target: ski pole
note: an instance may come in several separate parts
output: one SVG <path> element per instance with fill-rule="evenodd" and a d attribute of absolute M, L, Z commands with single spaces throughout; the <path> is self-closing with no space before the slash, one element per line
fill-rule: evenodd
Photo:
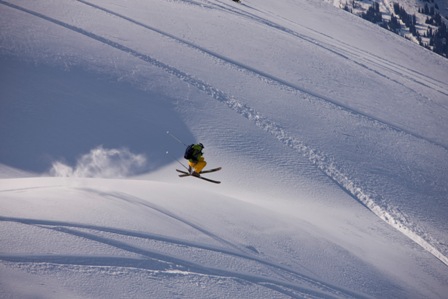
<path fill-rule="evenodd" d="M 185 147 L 189 146 L 187 145 L 179 139 L 179 138 L 172 134 L 168 131 L 166 133 L 172 137 L 174 139 L 185 146 Z"/>
<path fill-rule="evenodd" d="M 167 151 L 166 150 L 166 154 L 170 156 L 174 159 L 188 171 L 190 171 L 188 167 L 186 166 L 175 157 Z"/>

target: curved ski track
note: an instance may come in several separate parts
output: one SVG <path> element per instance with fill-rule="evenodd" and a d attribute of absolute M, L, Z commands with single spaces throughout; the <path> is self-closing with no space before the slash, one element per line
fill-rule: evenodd
<path fill-rule="evenodd" d="M 218 0 L 215 2 L 223 3 L 224 6 L 219 5 L 218 7 L 231 13 L 243 16 L 256 22 L 259 22 L 272 28 L 291 35 L 306 41 L 325 50 L 342 57 L 374 73 L 398 84 L 416 93 L 422 97 L 425 97 L 406 85 L 393 79 L 348 56 L 351 55 L 359 60 L 363 59 L 367 60 L 369 64 L 376 65 L 398 75 L 428 88 L 433 89 L 442 94 L 448 96 L 448 84 L 429 77 L 415 70 L 410 69 L 406 67 L 369 52 L 347 44 L 328 35 L 322 33 L 311 28 L 302 25 L 281 16 L 273 15 L 295 25 L 303 28 L 309 31 L 333 41 L 331 44 L 316 40 L 313 38 L 299 33 L 288 28 L 250 13 L 237 10 L 229 4 Z M 245 6 L 262 13 L 267 13 L 246 5 Z M 335 43 L 340 44 L 339 48 L 335 48 Z M 414 79 L 418 74 L 419 80 Z M 367 59 L 367 55 L 372 58 Z M 448 109 L 446 106 L 442 109 Z"/>
<path fill-rule="evenodd" d="M 293 149 L 305 157 L 314 165 L 345 191 L 383 220 L 418 244 L 438 259 L 448 266 L 448 258 L 441 253 L 432 243 L 438 241 L 429 241 L 430 237 L 415 225 L 411 225 L 397 208 L 386 206 L 382 207 L 375 202 L 379 201 L 385 204 L 380 195 L 366 193 L 351 177 L 342 172 L 335 161 L 321 152 L 305 144 L 300 140 L 292 136 L 278 124 L 263 116 L 257 111 L 226 93 L 199 79 L 149 56 L 116 42 L 73 25 L 55 19 L 37 12 L 0 0 L 1 4 L 29 14 L 83 35 L 135 57 L 160 69 L 195 87 L 219 102 L 223 103 L 231 109 L 272 135 L 281 142 Z M 77 1 L 111 14 L 180 42 L 201 52 L 221 60 L 231 66 L 246 72 L 278 86 L 282 86 L 293 92 L 305 93 L 311 96 L 317 101 L 321 101 L 332 106 L 331 108 L 344 111 L 352 117 L 369 122 L 375 126 L 379 126 L 385 129 L 402 133 L 427 142 L 448 151 L 448 147 L 382 121 L 340 104 L 329 98 L 299 87 L 280 79 L 207 50 L 181 39 L 111 11 L 89 3 L 83 0 Z M 278 29 L 283 28 L 264 20 L 260 20 Z M 326 48 L 329 52 L 333 50 Z"/>
<path fill-rule="evenodd" d="M 315 297 L 320 298 L 361 298 L 359 294 L 322 282 L 281 265 L 270 262 L 257 257 L 252 249 L 242 250 L 237 246 L 190 222 L 147 201 L 125 193 L 100 194 L 101 195 L 143 206 L 159 213 L 163 216 L 178 221 L 182 224 L 189 226 L 218 241 L 224 246 L 211 246 L 153 234 L 100 226 L 46 220 L 4 217 L 0 216 L 0 222 L 9 222 L 32 226 L 55 231 L 116 248 L 126 253 L 137 254 L 141 258 L 107 256 L 103 257 L 60 255 L 55 254 L 47 255 L 0 255 L 0 261 L 7 263 L 12 263 L 25 268 L 29 267 L 45 269 L 59 267 L 66 270 L 75 271 L 79 268 L 87 267 L 106 268 L 106 271 L 116 272 L 121 269 L 127 273 L 144 272 L 157 276 L 164 275 L 201 275 L 209 277 L 216 277 L 248 283 L 263 287 L 293 298 Z M 168 246 L 180 246 L 189 248 L 196 251 L 196 255 L 213 253 L 217 253 L 222 257 L 244 262 L 255 263 L 274 272 L 276 277 L 268 277 L 222 269 L 209 267 L 159 251 L 146 249 L 121 241 L 119 237 L 130 238 L 141 241 L 155 241 Z M 80 189 L 89 192 L 98 192 L 94 190 Z M 229 250 L 229 246 L 234 250 Z"/>
<path fill-rule="evenodd" d="M 311 96 L 316 101 L 324 102 L 331 109 L 341 110 L 357 118 L 362 118 L 378 126 L 383 126 L 387 129 L 406 134 L 418 139 L 421 139 L 432 144 L 443 148 L 448 152 L 448 147 L 444 145 L 384 121 L 373 117 L 355 109 L 349 107 L 335 100 L 305 88 L 296 85 L 262 71 L 236 61 L 202 47 L 183 39 L 115 12 L 84 0 L 76 0 L 79 2 L 130 22 L 139 26 L 157 33 L 164 37 L 171 39 L 177 42 L 215 59 L 230 67 L 258 78 L 264 82 L 277 86 L 294 93 L 302 93 Z M 250 19 L 259 22 L 296 37 L 311 43 L 344 58 L 369 70 L 376 74 L 407 88 L 421 96 L 419 93 L 399 82 L 348 57 L 342 52 L 350 52 L 346 49 L 342 49 L 338 52 L 333 49 L 330 45 L 323 45 L 311 38 L 295 32 L 291 30 L 263 19 L 256 16 L 250 15 Z M 411 78 L 395 70 L 400 68 L 401 66 L 385 61 L 394 66 L 387 69 L 407 78 Z M 376 56 L 375 59 L 369 60 L 369 63 L 378 64 L 374 62 L 382 59 Z M 440 91 L 441 87 L 437 89 L 441 93 L 448 96 L 448 86 L 446 86 L 447 93 Z M 416 82 L 430 88 L 434 88 L 420 82 Z M 231 13 L 236 13 L 232 9 Z M 360 49 L 358 53 L 363 53 Z M 358 55 L 353 55 L 359 57 Z"/>

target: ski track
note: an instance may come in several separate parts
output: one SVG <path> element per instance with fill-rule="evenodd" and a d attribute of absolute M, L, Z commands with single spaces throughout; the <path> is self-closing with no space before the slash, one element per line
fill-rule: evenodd
<path fill-rule="evenodd" d="M 0 261 L 18 264 L 23 264 L 24 268 L 39 265 L 44 268 L 54 265 L 70 270 L 70 266 L 110 267 L 126 269 L 128 273 L 133 270 L 147 271 L 166 274 L 170 272 L 174 274 L 183 272 L 187 275 L 200 275 L 246 281 L 248 283 L 265 287 L 293 298 L 314 297 L 337 298 L 342 296 L 348 298 L 361 298 L 359 294 L 319 281 L 283 266 L 275 264 L 247 254 L 237 252 L 223 248 L 214 247 L 157 235 L 113 228 L 65 222 L 5 217 L 0 216 L 0 222 L 11 222 L 35 226 L 71 235 L 83 239 L 114 247 L 128 253 L 139 255 L 143 258 L 117 257 L 101 257 L 61 255 L 0 255 Z M 160 241 L 169 245 L 179 245 L 194 249 L 216 252 L 224 256 L 250 262 L 255 262 L 272 270 L 285 279 L 272 278 L 208 267 L 166 254 L 137 247 L 125 242 L 99 235 L 101 233 L 110 233 L 118 236 L 133 237 L 142 240 Z M 140 200 L 137 203 L 147 205 L 148 201 Z M 161 212 L 166 216 L 173 217 L 172 213 Z M 298 286 L 304 283 L 308 286 Z M 175 216 L 180 221 L 184 221 Z M 227 245 L 231 243 L 226 241 Z"/>
<path fill-rule="evenodd" d="M 448 96 L 448 85 L 445 83 L 430 77 L 419 72 L 408 68 L 362 49 L 357 48 L 313 29 L 302 25 L 283 17 L 276 15 L 271 15 L 288 22 L 331 40 L 331 44 L 325 43 L 322 41 L 318 41 L 308 36 L 296 32 L 283 26 L 249 13 L 243 13 L 239 11 L 231 10 L 232 13 L 243 15 L 255 21 L 261 22 L 270 27 L 276 29 L 304 40 L 342 57 L 362 67 L 398 84 L 399 84 L 425 98 L 424 96 L 414 90 L 395 80 L 347 56 L 346 54 L 350 54 L 359 60 L 362 59 L 368 61 L 369 64 L 376 65 L 398 75 L 428 88 L 433 89 L 442 94 Z M 339 43 L 339 48 L 335 47 L 335 43 Z M 266 13 L 259 10 L 255 10 L 261 13 Z M 415 77 L 420 77 L 420 80 L 416 80 Z M 366 59 L 368 55 L 370 58 Z"/>
<path fill-rule="evenodd" d="M 242 16 L 288 34 L 301 39 L 339 56 L 372 72 L 404 87 L 414 92 L 420 96 L 429 100 L 427 97 L 398 81 L 393 79 L 378 71 L 347 56 L 348 53 L 360 61 L 360 59 L 368 61 L 368 63 L 380 67 L 407 79 L 430 89 L 433 89 L 442 94 L 448 96 L 448 85 L 445 83 L 430 77 L 419 72 L 398 64 L 379 56 L 340 41 L 330 36 L 277 15 L 272 15 L 278 18 L 280 18 L 288 22 L 331 40 L 331 45 L 322 41 L 318 41 L 313 38 L 297 32 L 253 14 L 236 10 L 232 7 L 231 9 L 219 6 L 222 9 L 234 14 Z M 267 13 L 253 8 L 251 8 L 261 13 Z M 340 44 L 339 48 L 335 47 L 335 43 Z M 420 80 L 416 80 L 415 77 L 420 77 Z M 448 108 L 442 106 L 445 110 Z M 369 60 L 366 56 L 370 56 Z M 227 6 L 231 5 L 226 3 Z M 217 2 L 222 2 L 217 0 Z"/>
<path fill-rule="evenodd" d="M 290 135 L 279 125 L 263 116 L 252 108 L 240 102 L 231 96 L 199 79 L 153 58 L 116 42 L 80 28 L 13 4 L 0 1 L 4 5 L 27 13 L 88 37 L 99 42 L 126 53 L 163 70 L 194 87 L 227 106 L 234 111 L 252 122 L 257 126 L 269 133 L 284 144 L 295 150 L 305 157 L 342 189 L 373 212 L 377 216 L 412 240 L 448 266 L 448 259 L 430 243 L 438 241 L 430 241 L 431 237 L 424 238 L 420 235 L 427 235 L 424 231 L 408 221 L 404 215 L 397 209 L 387 205 L 380 195 L 368 194 L 347 175 L 342 172 L 334 161 L 323 153 L 305 144 L 298 139 Z M 301 92 L 307 93 L 318 99 L 321 99 L 334 105 L 336 109 L 343 110 L 356 118 L 363 118 L 376 125 L 380 125 L 390 130 L 401 132 L 426 141 L 434 145 L 447 149 L 446 147 L 409 132 L 404 131 L 392 125 L 387 124 L 346 107 L 338 105 L 331 100 L 298 88 L 288 83 L 266 74 L 268 79 Z M 265 75 L 252 69 L 247 69 L 260 77 Z M 235 64 L 240 68 L 245 69 L 241 64 Z M 383 207 L 375 203 L 381 202 Z M 227 58 L 226 63 L 232 63 Z"/>
<path fill-rule="evenodd" d="M 188 226 L 211 238 L 224 245 L 233 248 L 238 251 L 245 251 L 233 244 L 206 230 L 199 226 L 185 219 L 180 218 L 179 216 L 175 215 L 169 211 L 143 200 L 133 196 L 121 193 L 101 193 L 100 195 L 104 196 L 111 197 L 128 202 L 134 204 L 140 205 L 149 209 L 157 211 L 165 216 L 176 220 L 187 226 Z M 98 193 L 94 190 L 83 189 L 90 192 Z"/>
<path fill-rule="evenodd" d="M 389 72 L 430 89 L 434 90 L 448 97 L 448 85 L 435 79 L 429 77 L 417 71 L 405 67 L 363 50 L 355 48 L 349 45 L 336 40 L 332 37 L 284 18 L 274 15 L 275 17 L 283 19 L 295 25 L 306 29 L 314 33 L 325 37 L 333 41 L 331 45 L 322 41 L 318 41 L 310 37 L 297 32 L 253 14 L 235 9 L 229 4 L 217 1 L 223 5 L 215 5 L 220 9 L 236 15 L 242 16 L 253 21 L 261 23 L 276 30 L 286 33 L 310 43 L 351 62 L 377 75 L 404 87 L 429 102 L 434 103 L 431 99 L 399 81 L 388 76 L 382 72 L 378 71 L 359 61 L 360 60 L 367 61 L 370 65 L 374 65 Z M 318 96 L 320 98 L 331 102 L 338 106 L 343 106 L 341 103 L 324 97 Z M 266 13 L 246 5 L 245 6 L 261 13 Z M 448 110 L 448 107 L 438 104 L 443 110 Z M 340 44 L 339 48 L 335 46 L 335 42 Z M 358 111 L 353 111 L 359 114 L 363 114 Z M 420 77 L 419 81 L 415 77 Z M 350 54 L 353 58 L 349 57 Z"/>
<path fill-rule="evenodd" d="M 139 26 L 157 33 L 174 41 L 220 61 L 224 64 L 260 79 L 268 84 L 272 84 L 294 93 L 302 93 L 313 97 L 315 101 L 320 101 L 327 105 L 331 109 L 342 110 L 352 116 L 359 118 L 363 118 L 373 123 L 377 126 L 384 126 L 389 129 L 412 136 L 425 141 L 442 148 L 448 151 L 448 147 L 445 145 L 420 135 L 404 129 L 380 119 L 371 116 L 343 104 L 335 100 L 312 91 L 295 85 L 291 83 L 262 71 L 236 61 L 222 55 L 216 53 L 158 29 L 147 25 L 130 18 L 84 0 L 76 0 L 79 2 L 117 17 L 121 18 Z M 379 72 L 370 68 L 365 65 L 351 59 L 346 56 L 331 49 L 330 44 L 325 47 L 319 45 L 319 43 L 309 38 L 294 32 L 286 28 L 276 25 L 275 28 L 300 38 L 308 41 L 342 57 L 371 71 L 412 91 L 422 97 L 424 97 L 419 93 L 399 82 L 386 76 Z M 400 75 L 405 76 L 401 73 L 393 69 L 399 67 L 397 66 L 387 69 Z M 263 23 L 267 22 L 272 23 L 264 19 Z M 374 64 L 373 60 L 368 62 Z M 448 108 L 441 106 L 444 110 Z M 432 88 L 426 85 L 427 88 Z M 448 96 L 448 92 L 445 94 Z"/>

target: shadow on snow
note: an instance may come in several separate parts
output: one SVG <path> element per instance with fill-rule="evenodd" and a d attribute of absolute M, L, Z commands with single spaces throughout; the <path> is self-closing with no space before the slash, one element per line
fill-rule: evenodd
<path fill-rule="evenodd" d="M 21 61 L 0 57 L 2 68 L 0 72 L 0 80 L 3 86 L 0 93 L 2 99 L 0 113 L 0 139 L 2 143 L 0 150 L 0 163 L 24 170 L 40 173 L 47 171 L 55 160 L 74 166 L 78 158 L 96 147 L 127 149 L 133 153 L 146 155 L 149 166 L 146 170 L 158 168 L 170 162 L 170 157 L 165 154 L 167 150 L 180 155 L 184 152 L 165 132 L 170 129 L 186 140 L 194 140 L 190 132 L 175 111 L 171 100 L 163 95 L 140 91 L 128 84 L 120 83 L 101 75 L 81 69 L 63 70 L 59 68 L 42 65 L 34 65 Z"/>

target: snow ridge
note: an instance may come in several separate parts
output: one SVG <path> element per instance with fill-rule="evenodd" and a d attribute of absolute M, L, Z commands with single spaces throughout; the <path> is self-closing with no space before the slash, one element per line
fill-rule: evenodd
<path fill-rule="evenodd" d="M 443 148 L 448 151 L 448 147 L 445 145 L 412 132 L 398 127 L 383 120 L 378 119 L 342 104 L 335 100 L 307 89 L 300 87 L 262 71 L 236 61 L 168 33 L 147 25 L 128 17 L 84 0 L 76 0 L 79 2 L 87 5 L 128 21 L 149 30 L 153 31 L 184 45 L 221 61 L 231 67 L 250 74 L 268 83 L 271 83 L 294 93 L 303 93 L 311 96 L 313 100 L 320 101 L 330 105 L 335 109 L 341 109 L 356 117 L 362 117 L 375 124 L 384 126 L 388 129 L 404 133 Z M 413 89 L 367 66 L 367 65 L 350 58 L 345 54 L 347 51 L 353 52 L 347 48 L 338 49 L 333 46 L 323 44 L 311 38 L 293 31 L 280 25 L 278 25 L 251 14 L 248 15 L 250 19 L 257 21 L 286 33 L 307 41 L 322 48 L 345 58 L 356 64 L 409 89 L 416 93 Z M 374 64 L 387 69 L 426 87 L 435 89 L 440 93 L 448 96 L 448 86 L 443 87 L 435 84 L 434 81 L 442 85 L 443 83 L 431 78 L 427 78 L 420 74 L 422 78 L 416 81 L 414 72 L 410 70 L 403 70 L 401 66 L 395 64 L 389 61 L 379 62 L 385 59 L 374 56 L 368 63 Z M 246 16 L 248 14 L 231 10 L 231 12 Z M 156 60 L 151 58 L 144 60 L 148 62 Z M 181 71 L 175 69 L 175 73 L 181 74 Z M 141 58 L 144 54 L 140 54 L 135 57 Z M 166 65 L 165 69 L 172 68 Z M 362 51 L 364 60 L 366 56 Z M 357 54 L 356 57 L 361 58 Z"/>
<path fill-rule="evenodd" d="M 336 162 L 325 154 L 305 144 L 300 140 L 291 136 L 285 129 L 242 102 L 209 84 L 161 61 L 116 42 L 88 31 L 16 5 L 0 1 L 4 5 L 20 10 L 71 30 L 124 52 L 163 70 L 203 92 L 216 100 L 225 104 L 231 109 L 272 135 L 281 142 L 301 154 L 345 191 L 369 209 L 376 215 L 418 244 L 448 266 L 448 259 L 430 243 L 438 241 L 427 240 L 431 237 L 424 238 L 420 235 L 427 235 L 425 232 L 406 220 L 406 216 L 396 209 L 385 204 L 380 195 L 370 194 L 365 191 L 338 167 Z M 202 48 L 131 19 L 82 0 L 77 1 L 86 4 L 134 23 L 195 48 L 204 53 L 215 57 L 235 67 L 276 84 L 287 88 L 293 92 L 306 93 L 314 99 L 322 101 L 336 109 L 341 109 L 353 117 L 363 119 L 376 125 L 420 139 L 448 150 L 445 146 L 408 131 L 396 127 L 342 105 L 326 97 L 293 85 L 283 80 L 247 66 L 242 65 L 229 59 Z"/>
<path fill-rule="evenodd" d="M 251 108 L 241 104 L 238 101 L 230 99 L 227 103 L 229 107 L 248 119 L 253 121 L 259 127 L 271 134 L 284 144 L 296 150 L 300 153 L 344 190 L 374 213 L 374 214 L 418 244 L 448 266 L 448 258 L 444 255 L 420 235 L 427 235 L 423 230 L 419 229 L 416 225 L 409 222 L 403 214 L 396 209 L 383 203 L 384 206 L 380 206 L 375 202 L 382 202 L 380 195 L 373 195 L 366 192 L 359 186 L 348 176 L 341 171 L 333 160 L 317 150 L 308 146 L 296 138 L 290 136 L 286 131 L 276 124 L 268 119 L 262 116 Z M 435 239 L 431 241 L 437 242 Z"/>
<path fill-rule="evenodd" d="M 448 250 L 445 231 L 446 158 L 448 154 L 446 127 L 448 85 L 441 60 L 329 5 L 306 0 L 273 1 L 261 0 L 239 4 L 227 0 L 101 1 L 93 0 L 30 2 L 0 0 L 4 30 L 0 35 L 5 71 L 1 73 L 5 102 L 0 133 L 6 146 L 0 167 L 0 237 L 0 273 L 1 297 L 158 298 L 335 298 L 404 297 L 443 298 L 447 291 Z M 180 156 L 163 154 L 180 150 L 164 132 L 175 129 L 182 140 L 197 140 L 209 145 L 209 154 L 227 169 L 218 173 L 225 184 L 217 186 L 196 180 L 179 179 L 173 170 Z M 59 177 L 45 178 L 45 174 L 15 175 L 13 167 L 33 166 L 40 158 L 43 172 L 55 158 L 72 164 L 54 162 L 52 172 Z"/>
<path fill-rule="evenodd" d="M 285 266 L 264 260 L 255 256 L 252 250 L 243 249 L 184 218 L 147 201 L 125 193 L 103 193 L 107 197 L 111 197 L 148 208 L 168 218 L 199 231 L 217 241 L 221 246 L 212 246 L 148 233 L 144 233 L 128 230 L 101 226 L 59 221 L 6 217 L 0 216 L 0 222 L 17 223 L 39 227 L 103 244 L 145 257 L 146 259 L 125 257 L 101 257 L 61 255 L 0 255 L 0 260 L 20 267 L 31 268 L 35 271 L 43 271 L 51 269 L 82 271 L 88 271 L 83 267 L 91 267 L 95 273 L 105 271 L 112 273 L 147 272 L 154 275 L 167 274 L 199 275 L 229 279 L 256 284 L 293 298 L 313 297 L 322 298 L 330 297 L 361 298 L 359 294 L 323 282 L 298 272 Z M 293 279 L 266 278 L 261 275 L 249 274 L 202 265 L 198 263 L 153 250 L 145 249 L 104 235 L 105 233 L 128 238 L 132 237 L 142 240 L 160 241 L 169 245 L 177 245 L 195 250 L 203 250 L 207 252 L 216 253 L 223 257 L 257 263 L 261 266 L 269 268 L 278 273 L 281 278 L 287 276 Z M 97 193 L 97 190 L 81 189 L 84 191 Z"/>

